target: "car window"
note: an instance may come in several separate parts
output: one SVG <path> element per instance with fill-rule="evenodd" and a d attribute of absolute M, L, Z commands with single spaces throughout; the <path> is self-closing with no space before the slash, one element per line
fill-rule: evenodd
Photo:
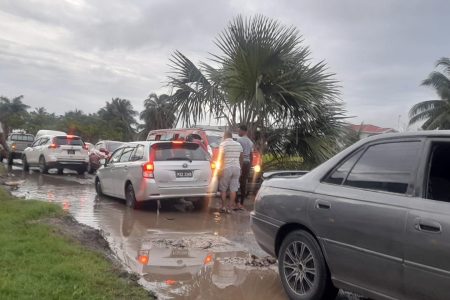
<path fill-rule="evenodd" d="M 144 146 L 142 145 L 138 145 L 135 150 L 135 151 L 132 155 L 130 159 L 130 161 L 138 161 L 143 159 L 144 157 Z"/>
<path fill-rule="evenodd" d="M 403 194 L 406 193 L 411 176 L 415 169 L 419 151 L 422 143 L 418 142 L 400 142 L 379 144 L 369 147 L 354 166 L 343 185 L 367 189 L 384 191 Z"/>
<path fill-rule="evenodd" d="M 115 163 L 119 162 L 121 155 L 123 151 L 123 148 L 119 148 L 121 149 L 116 150 L 112 155 L 109 160 L 109 163 Z"/>
<path fill-rule="evenodd" d="M 58 136 L 54 138 L 54 142 L 58 145 L 68 145 L 83 146 L 84 144 L 80 137 L 72 136 Z"/>
<path fill-rule="evenodd" d="M 38 139 L 34 141 L 31 147 L 35 147 L 39 145 L 40 145 L 40 143 L 42 139 Z"/>
<path fill-rule="evenodd" d="M 119 147 L 124 144 L 121 142 L 107 142 L 106 146 L 106 150 L 109 150 L 107 151 L 112 152 L 119 148 Z"/>
<path fill-rule="evenodd" d="M 131 155 L 134 150 L 134 147 L 125 147 L 123 151 L 121 156 L 119 162 L 128 162 L 130 159 Z"/>
<path fill-rule="evenodd" d="M 180 160 L 204 161 L 209 160 L 209 156 L 207 152 L 203 150 L 199 144 L 193 143 L 183 143 L 179 144 L 173 143 L 160 143 L 152 146 L 153 156 L 154 161 Z"/>
<path fill-rule="evenodd" d="M 44 145 L 49 141 L 49 138 L 41 138 L 39 144 L 38 143 L 39 146 Z"/>
<path fill-rule="evenodd" d="M 208 145 L 212 147 L 213 148 L 218 148 L 223 139 L 223 133 L 219 132 L 206 132 L 207 135 Z"/>
<path fill-rule="evenodd" d="M 354 153 L 338 166 L 324 181 L 324 182 L 328 183 L 341 185 L 346 177 L 348 173 L 351 169 L 360 156 L 361 156 L 362 150 L 359 150 L 355 153 Z"/>

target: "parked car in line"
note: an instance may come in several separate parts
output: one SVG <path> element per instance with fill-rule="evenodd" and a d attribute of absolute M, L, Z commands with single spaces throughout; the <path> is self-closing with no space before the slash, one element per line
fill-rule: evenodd
<path fill-rule="evenodd" d="M 307 174 L 291 172 L 264 174 L 265 179 L 255 201 L 255 208 L 251 215 L 252 228 L 258 242 L 264 250 L 278 258 L 280 276 L 287 295 L 292 299 L 334 299 L 338 287 L 375 299 L 449 299 L 450 292 L 450 131 L 424 131 L 420 132 L 382 135 L 367 138 L 350 147 Z"/>
<path fill-rule="evenodd" d="M 112 153 L 113 152 L 125 143 L 117 141 L 103 140 L 105 141 L 99 141 L 89 153 L 89 159 L 88 174 L 92 174 L 101 166 L 100 161 L 102 159 L 108 159 Z"/>
<path fill-rule="evenodd" d="M 48 169 L 56 168 L 59 174 L 62 174 L 65 168 L 76 171 L 80 174 L 84 174 L 87 170 L 89 160 L 88 151 L 86 146 L 80 137 L 72 135 L 67 135 L 42 135 L 38 138 L 36 138 L 33 144 L 24 150 L 22 158 L 24 171 L 28 171 L 30 167 L 38 167 L 42 173 L 48 173 Z"/>
<path fill-rule="evenodd" d="M 98 171 L 95 180 L 97 193 L 124 199 L 128 207 L 137 208 L 141 202 L 149 200 L 156 200 L 174 198 L 182 198 L 195 200 L 201 206 L 206 197 L 215 195 L 217 190 L 217 182 L 213 175 L 215 164 L 210 161 L 210 156 L 201 146 L 196 143 L 181 142 L 177 141 L 169 142 L 154 141 L 152 142 L 144 141 L 128 143 L 117 149 Z"/>
<path fill-rule="evenodd" d="M 9 151 L 7 159 L 8 159 L 8 165 L 12 165 L 14 159 L 20 159 L 25 148 L 29 147 L 33 142 L 34 140 L 34 136 L 30 134 L 28 134 L 21 132 L 14 132 L 10 134 L 6 140 L 6 144 L 7 144 Z M 0 154 L 0 162 L 3 161 L 3 157 L 1 153 Z"/>
<path fill-rule="evenodd" d="M 161 141 L 184 140 L 191 138 L 202 141 L 215 162 L 218 159 L 219 147 L 223 139 L 223 130 L 213 129 L 191 128 L 182 128 L 180 129 L 163 129 L 150 131 L 147 138 L 147 141 Z M 249 188 L 253 188 L 255 190 L 259 187 L 261 178 L 262 158 L 261 154 L 255 149 L 252 154 L 252 165 L 249 176 Z M 233 134 L 234 139 L 238 138 L 238 134 Z"/>

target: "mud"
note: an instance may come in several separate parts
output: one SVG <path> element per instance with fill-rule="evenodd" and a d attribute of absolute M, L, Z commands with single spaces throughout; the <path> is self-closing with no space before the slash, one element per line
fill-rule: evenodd
<path fill-rule="evenodd" d="M 50 220 L 67 235 L 95 250 L 104 252 L 106 256 L 116 260 L 128 272 L 145 288 L 156 293 L 159 299 L 286 299 L 278 274 L 276 260 L 270 257 L 258 246 L 251 230 L 249 213 L 253 204 L 250 200 L 246 204 L 247 211 L 220 214 L 217 210 L 218 200 L 213 200 L 204 210 L 194 209 L 190 201 L 161 201 L 162 207 L 158 211 L 156 203 L 148 203 L 140 210 L 131 210 L 126 208 L 122 200 L 97 196 L 93 185 L 94 177 L 89 175 L 81 176 L 68 172 L 62 176 L 54 174 L 43 175 L 37 172 L 22 172 L 15 167 L 9 172 L 8 181 L 21 182 L 13 192 L 14 195 L 28 199 L 38 199 L 59 204 L 78 222 L 88 226 L 77 227 L 69 220 L 60 221 Z M 361 299 L 356 296 L 342 292 L 337 299 Z M 72 230 L 73 226 L 79 229 Z"/>

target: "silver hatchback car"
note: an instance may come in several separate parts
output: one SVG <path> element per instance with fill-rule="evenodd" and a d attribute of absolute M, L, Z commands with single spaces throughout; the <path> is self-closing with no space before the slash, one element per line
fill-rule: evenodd
<path fill-rule="evenodd" d="M 98 171 L 95 180 L 96 190 L 99 195 L 103 194 L 126 200 L 127 207 L 137 208 L 142 201 L 176 198 L 189 198 L 193 200 L 203 201 L 217 192 L 217 180 L 214 174 L 215 165 L 206 151 L 200 144 L 177 141 L 160 142 L 156 141 L 145 141 L 126 144 L 116 150 Z"/>

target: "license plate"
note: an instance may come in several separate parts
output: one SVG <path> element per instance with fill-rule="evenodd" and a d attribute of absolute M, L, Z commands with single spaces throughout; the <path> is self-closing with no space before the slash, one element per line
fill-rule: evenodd
<path fill-rule="evenodd" d="M 191 170 L 179 170 L 181 171 L 176 171 L 176 177 L 184 178 L 187 177 L 193 177 L 193 174 Z"/>
<path fill-rule="evenodd" d="M 187 257 L 189 254 L 189 250 L 187 249 L 182 248 L 180 249 L 176 248 L 171 250 L 171 257 Z"/>
<path fill-rule="evenodd" d="M 75 150 L 68 150 L 68 154 L 75 154 Z"/>

